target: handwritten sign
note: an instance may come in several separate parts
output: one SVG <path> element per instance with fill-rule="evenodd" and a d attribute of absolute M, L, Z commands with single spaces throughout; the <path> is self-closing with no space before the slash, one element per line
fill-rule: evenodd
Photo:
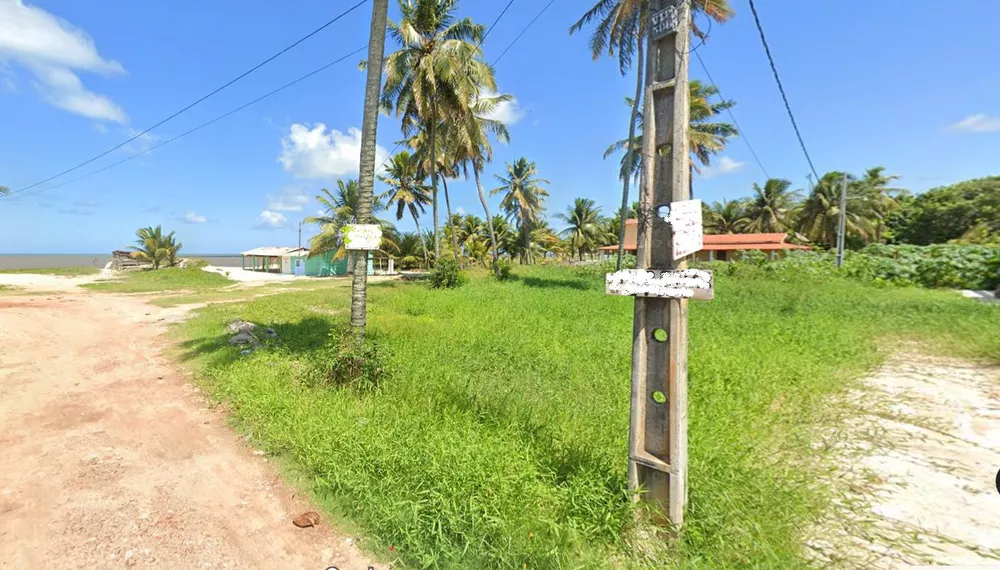
<path fill-rule="evenodd" d="M 606 293 L 610 295 L 687 299 L 691 298 L 708 300 L 714 298 L 713 276 L 711 271 L 691 269 L 687 270 L 623 270 L 606 275 Z"/>
<path fill-rule="evenodd" d="M 669 6 L 654 13 L 651 20 L 652 26 L 652 38 L 655 40 L 675 32 L 678 26 L 679 12 L 677 6 Z"/>
<path fill-rule="evenodd" d="M 382 237 L 382 231 L 380 226 L 372 224 L 347 224 L 341 230 L 344 235 L 344 242 L 346 250 L 377 250 L 380 245 Z"/>
<path fill-rule="evenodd" d="M 703 246 L 702 200 L 685 200 L 671 203 L 667 221 L 671 224 L 673 245 L 673 259 L 677 260 L 701 250 Z"/>

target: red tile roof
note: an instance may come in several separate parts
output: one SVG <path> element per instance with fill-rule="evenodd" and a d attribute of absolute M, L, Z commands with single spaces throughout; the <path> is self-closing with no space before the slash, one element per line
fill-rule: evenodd
<path fill-rule="evenodd" d="M 759 250 L 764 251 L 802 249 L 809 249 L 809 247 L 785 242 L 787 235 L 783 233 L 755 233 L 751 234 L 706 234 L 703 241 L 704 245 L 703 251 Z M 636 219 L 630 219 L 626 221 L 625 236 L 625 251 L 636 251 L 637 232 Z M 604 251 L 617 251 L 617 245 L 600 247 Z"/>

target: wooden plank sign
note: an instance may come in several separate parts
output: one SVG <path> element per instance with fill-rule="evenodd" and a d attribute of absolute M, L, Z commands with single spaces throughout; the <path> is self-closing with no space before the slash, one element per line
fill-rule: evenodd
<path fill-rule="evenodd" d="M 344 242 L 346 250 L 375 250 L 379 249 L 382 237 L 382 231 L 380 225 L 370 224 L 349 224 L 344 226 L 341 230 L 344 236 Z"/>
<path fill-rule="evenodd" d="M 712 271 L 694 269 L 665 271 L 632 269 L 620 271 L 606 275 L 606 294 L 613 295 L 660 298 L 693 299 L 710 300 L 714 295 Z"/>
<path fill-rule="evenodd" d="M 671 225 L 673 248 L 673 259 L 677 260 L 701 250 L 704 246 L 703 237 L 702 201 L 697 199 L 672 202 L 670 208 L 667 220 Z"/>
<path fill-rule="evenodd" d="M 678 24 L 678 19 L 679 13 L 676 6 L 669 6 L 652 14 L 651 18 L 652 28 L 652 39 L 656 40 L 662 37 L 670 34 L 676 31 Z"/>

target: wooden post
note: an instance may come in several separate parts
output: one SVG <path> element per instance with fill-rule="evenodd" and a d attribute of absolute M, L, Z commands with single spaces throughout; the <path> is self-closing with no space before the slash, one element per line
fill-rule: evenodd
<path fill-rule="evenodd" d="M 840 198 L 839 203 L 839 212 L 837 234 L 837 245 L 836 266 L 839 268 L 843 265 L 845 244 L 846 224 L 847 193 L 848 181 L 847 174 L 844 174 L 842 181 Z"/>
<path fill-rule="evenodd" d="M 631 406 L 629 448 L 629 488 L 643 491 L 637 496 L 663 509 L 672 525 L 682 525 L 686 501 L 687 453 L 687 299 L 635 297 L 634 317 Z M 686 269 L 686 262 L 673 260 L 671 225 L 665 221 L 661 207 L 690 198 L 688 129 L 689 119 L 688 69 L 690 8 L 687 0 L 652 0 L 647 34 L 648 40 L 643 149 L 643 164 L 638 231 L 637 265 L 641 269 Z"/>

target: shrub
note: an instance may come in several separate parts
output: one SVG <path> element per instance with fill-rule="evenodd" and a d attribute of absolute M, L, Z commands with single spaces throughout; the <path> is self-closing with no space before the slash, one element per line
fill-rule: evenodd
<path fill-rule="evenodd" d="M 384 356 L 377 343 L 369 336 L 360 342 L 354 331 L 347 326 L 331 331 L 325 344 L 307 355 L 300 379 L 310 386 L 325 386 L 348 387 L 363 391 L 371 391 L 378 387 L 385 374 Z"/>
<path fill-rule="evenodd" d="M 493 277 L 499 281 L 503 281 L 507 280 L 511 277 L 512 265 L 509 260 L 501 259 L 494 260 L 494 266 Z"/>
<path fill-rule="evenodd" d="M 438 260 L 430 274 L 431 284 L 433 288 L 453 288 L 462 285 L 466 280 L 460 269 L 457 261 L 451 258 L 443 258 Z"/>

